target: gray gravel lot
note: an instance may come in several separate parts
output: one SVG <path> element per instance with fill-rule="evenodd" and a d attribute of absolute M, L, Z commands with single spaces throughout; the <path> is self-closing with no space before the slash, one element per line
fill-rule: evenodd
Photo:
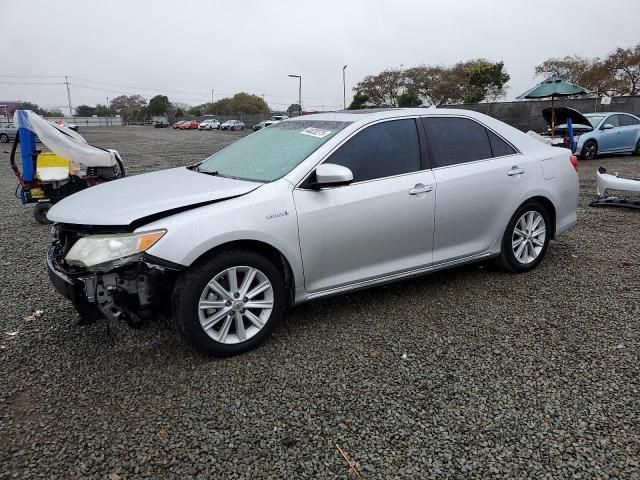
<path fill-rule="evenodd" d="M 272 337 L 260 349 L 232 359 L 208 359 L 188 349 L 171 329 L 160 322 L 138 331 L 117 327 L 114 346 L 107 343 L 103 324 L 77 328 L 74 308 L 52 290 L 45 272 L 44 260 L 50 229 L 35 223 L 28 208 L 12 197 L 16 182 L 8 166 L 8 146 L 1 144 L 0 160 L 5 166 L 0 181 L 0 292 L 0 478 L 225 478 L 354 478 L 334 447 L 338 442 L 366 479 L 419 478 L 640 478 L 640 211 L 589 208 L 588 203 L 595 195 L 595 171 L 598 166 L 640 178 L 640 158 L 628 156 L 581 162 L 581 191 L 578 227 L 551 244 L 548 256 L 536 271 L 511 276 L 486 266 L 469 266 L 294 308 Z M 245 134 L 131 127 L 81 131 L 91 143 L 120 150 L 132 174 L 195 162 Z"/>

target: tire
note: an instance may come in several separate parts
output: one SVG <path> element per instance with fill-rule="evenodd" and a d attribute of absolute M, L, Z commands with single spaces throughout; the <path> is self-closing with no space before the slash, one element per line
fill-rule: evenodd
<path fill-rule="evenodd" d="M 633 150 L 633 155 L 639 156 L 640 154 L 640 139 L 639 139 L 636 145 L 636 147 L 634 151 Z"/>
<path fill-rule="evenodd" d="M 0 134 L 0 142 L 3 143 L 8 143 L 9 141 L 9 137 L 8 135 L 3 133 L 4 134 Z"/>
<path fill-rule="evenodd" d="M 581 155 L 582 159 L 587 160 L 591 160 L 595 158 L 597 154 L 598 147 L 597 143 L 593 140 L 588 140 L 585 144 L 582 149 Z"/>
<path fill-rule="evenodd" d="M 551 235 L 551 223 L 549 214 L 543 205 L 535 201 L 528 201 L 518 208 L 507 225 L 501 244 L 501 254 L 497 261 L 500 267 L 512 273 L 523 273 L 533 270 L 543 259 L 547 251 Z M 529 235 L 541 231 L 540 223 L 544 223 L 544 229 L 539 235 Z M 528 223 L 529 219 L 533 219 L 534 228 L 531 230 Z M 516 227 L 518 231 L 523 231 L 524 235 L 517 234 Z"/>
<path fill-rule="evenodd" d="M 245 126 L 241 126 L 241 130 L 244 130 L 245 128 Z"/>
<path fill-rule="evenodd" d="M 173 294 L 173 306 L 174 320 L 186 340 L 197 349 L 207 354 L 218 357 L 225 357 L 244 353 L 260 345 L 271 333 L 284 314 L 287 304 L 287 292 L 282 274 L 273 263 L 257 253 L 243 250 L 225 250 L 211 258 L 183 272 L 176 283 Z M 259 285 L 265 286 L 265 280 L 270 286 L 252 296 L 251 291 L 257 291 Z M 216 303 L 209 309 L 201 308 L 203 303 Z M 213 279 L 221 289 L 209 287 Z M 243 289 L 244 280 L 251 277 L 249 285 Z M 262 302 L 257 308 L 246 307 L 253 301 L 257 305 Z M 231 276 L 236 278 L 236 286 L 232 285 Z M 211 324 L 206 330 L 204 326 L 207 322 Z"/>
<path fill-rule="evenodd" d="M 52 204 L 48 202 L 37 203 L 34 207 L 33 212 L 34 217 L 37 222 L 44 225 L 48 225 L 54 223 L 48 220 L 46 215 L 49 210 L 52 206 Z"/>

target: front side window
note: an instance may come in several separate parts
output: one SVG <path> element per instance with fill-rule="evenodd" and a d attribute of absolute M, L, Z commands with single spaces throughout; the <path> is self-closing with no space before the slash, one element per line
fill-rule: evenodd
<path fill-rule="evenodd" d="M 402 119 L 375 124 L 363 130 L 350 139 L 328 158 L 327 162 L 344 166 L 352 171 L 355 182 L 359 182 L 403 174 L 421 170 L 420 149 L 415 119 Z"/>
<path fill-rule="evenodd" d="M 615 128 L 620 126 L 618 115 L 611 115 L 606 119 L 605 124 L 610 124 Z"/>
<path fill-rule="evenodd" d="M 269 182 L 280 178 L 288 173 L 303 161 L 312 153 L 336 134 L 347 126 L 351 122 L 333 122 L 317 120 L 303 120 L 299 121 L 288 121 L 275 124 L 266 129 L 262 129 L 229 146 L 200 163 L 195 170 L 235 178 L 264 182 Z"/>
<path fill-rule="evenodd" d="M 425 128 L 430 149 L 432 166 L 441 167 L 487 159 L 493 157 L 487 130 L 481 125 L 469 119 L 457 117 L 423 117 L 422 121 Z"/>

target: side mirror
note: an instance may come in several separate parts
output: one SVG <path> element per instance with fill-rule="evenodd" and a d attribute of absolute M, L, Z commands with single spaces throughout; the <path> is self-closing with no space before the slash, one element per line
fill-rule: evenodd
<path fill-rule="evenodd" d="M 318 166 L 315 171 L 316 180 L 313 185 L 317 188 L 333 186 L 347 185 L 353 181 L 353 174 L 349 168 L 340 165 L 328 163 L 325 163 Z"/>
<path fill-rule="evenodd" d="M 607 130 L 612 129 L 615 127 L 611 124 L 608 123 L 603 125 L 602 130 Z"/>

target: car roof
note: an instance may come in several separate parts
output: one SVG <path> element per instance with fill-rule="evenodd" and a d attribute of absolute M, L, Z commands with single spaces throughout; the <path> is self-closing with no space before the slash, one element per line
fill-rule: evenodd
<path fill-rule="evenodd" d="M 604 115 L 604 116 L 616 114 L 620 114 L 629 115 L 637 117 L 635 114 L 627 112 L 593 112 L 589 113 L 583 115 L 585 116 L 599 116 Z"/>
<path fill-rule="evenodd" d="M 378 120 L 406 117 L 418 116 L 446 116 L 450 115 L 463 116 L 481 119 L 484 115 L 474 111 L 462 109 L 453 109 L 429 107 L 430 108 L 393 108 L 375 109 L 347 110 L 332 112 L 325 112 L 294 117 L 286 120 L 287 122 L 292 121 L 303 121 L 307 120 L 328 121 L 339 121 L 356 123 L 360 124 Z"/>

